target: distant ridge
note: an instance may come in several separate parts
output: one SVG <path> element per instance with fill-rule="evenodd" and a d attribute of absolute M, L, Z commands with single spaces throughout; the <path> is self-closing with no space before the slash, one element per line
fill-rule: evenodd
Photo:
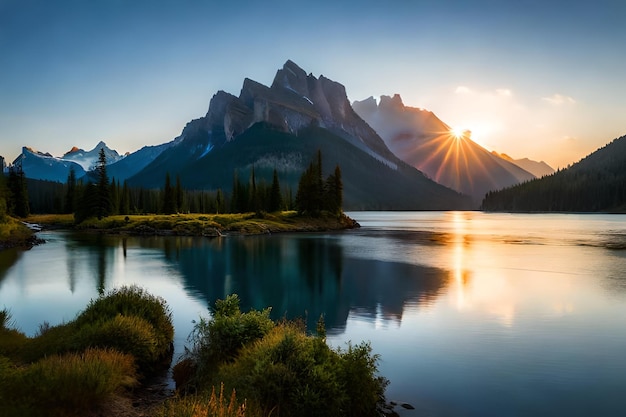
<path fill-rule="evenodd" d="M 535 178 L 535 176 L 510 160 L 501 158 L 498 154 L 489 152 L 471 139 L 471 132 L 465 132 L 462 137 L 454 137 L 451 133 L 451 128 L 430 111 L 405 106 L 399 94 L 392 96 L 380 96 L 380 104 L 372 97 L 362 101 L 353 101 L 353 108 L 381 137 L 389 148 L 400 158 L 438 182 L 465 194 L 472 196 L 477 208 L 488 191 L 495 190 Z"/>
<path fill-rule="evenodd" d="M 491 211 L 516 211 L 531 212 L 535 211 L 548 212 L 554 211 L 561 212 L 626 212 L 626 136 L 622 136 L 594 152 L 570 167 L 559 171 L 551 175 L 521 184 L 496 192 L 488 193 L 482 204 L 483 209 Z"/>
<path fill-rule="evenodd" d="M 492 151 L 492 154 L 510 162 L 529 172 L 538 178 L 548 175 L 550 175 L 556 171 L 544 161 L 537 162 L 529 159 L 530 158 L 514 159 L 508 155 L 503 153 L 497 153 L 496 151 Z"/>

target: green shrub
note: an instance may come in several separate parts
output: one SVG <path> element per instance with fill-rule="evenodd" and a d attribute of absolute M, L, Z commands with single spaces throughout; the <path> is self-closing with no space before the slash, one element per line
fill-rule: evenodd
<path fill-rule="evenodd" d="M 258 407 L 264 416 L 272 412 L 281 416 L 325 416 L 341 415 L 341 407 L 344 402 L 341 383 L 333 369 L 337 366 L 338 358 L 323 341 L 306 335 L 300 327 L 287 322 L 274 328 L 263 339 L 244 348 L 235 361 L 222 367 L 216 379 L 224 382 L 227 387 L 234 388 L 244 397 L 248 399 L 253 407 Z"/>
<path fill-rule="evenodd" d="M 56 326 L 43 326 L 39 335 L 31 339 L 25 339 L 23 346 L 19 353 L 20 360 L 27 363 L 35 361 L 47 355 L 75 352 L 81 352 L 90 347 L 113 348 L 123 353 L 133 354 L 142 373 L 149 373 L 169 364 L 171 360 L 173 333 L 171 314 L 163 299 L 151 295 L 136 287 L 123 287 L 112 291 L 106 295 L 90 302 L 88 306 L 74 321 Z M 0 341 L 0 353 L 2 353 L 3 341 Z"/>
<path fill-rule="evenodd" d="M 72 337 L 70 343 L 72 351 L 81 351 L 89 347 L 106 348 L 112 348 L 120 352 L 133 355 L 140 369 L 145 370 L 151 370 L 153 365 L 161 359 L 162 352 L 158 351 L 154 327 L 141 317 L 116 315 L 113 319 L 82 325 Z"/>
<path fill-rule="evenodd" d="M 252 310 L 246 313 L 241 312 L 239 306 L 239 297 L 234 294 L 229 296 L 224 300 L 217 300 L 212 311 L 212 318 L 208 320 L 202 317 L 196 325 L 190 339 L 193 344 L 192 356 L 198 368 L 198 373 L 205 374 L 220 364 L 234 359 L 241 348 L 251 342 L 260 339 L 274 327 L 274 323 L 270 318 L 270 308 L 260 311 Z"/>
<path fill-rule="evenodd" d="M 74 323 L 78 328 L 96 323 L 103 323 L 119 316 L 136 317 L 144 320 L 152 326 L 154 330 L 153 334 L 154 340 L 155 358 L 165 358 L 171 351 L 174 332 L 172 321 L 172 315 L 164 299 L 150 294 L 139 287 L 132 286 L 118 288 L 99 298 L 91 301 L 85 311 L 78 316 Z M 143 327 L 135 322 L 134 326 L 145 334 Z M 129 329 L 130 324 L 126 323 L 126 329 Z"/>
<path fill-rule="evenodd" d="M 377 366 L 380 356 L 372 353 L 371 345 L 364 342 L 354 347 L 349 341 L 347 350 L 336 350 L 340 358 L 337 370 L 338 376 L 343 385 L 345 395 L 348 401 L 346 416 L 374 416 L 381 413 L 386 405 L 385 390 L 390 381 L 379 375 Z"/>
<path fill-rule="evenodd" d="M 355 346 L 349 344 L 346 350 L 332 349 L 325 343 L 324 328 L 318 329 L 319 336 L 308 336 L 304 324 L 295 322 L 283 322 L 277 325 L 269 319 L 269 310 L 240 313 L 238 298 L 234 295 L 215 303 L 212 320 L 203 320 L 197 325 L 191 338 L 196 344 L 191 356 L 195 362 L 190 364 L 189 358 L 182 362 L 176 373 L 187 377 L 188 372 L 195 372 L 194 386 L 199 392 L 223 382 L 228 390 L 234 389 L 249 402 L 247 410 L 259 415 L 302 416 L 377 416 L 382 414 L 385 403 L 384 391 L 388 383 L 386 379 L 377 375 L 378 355 L 372 355 L 370 344 L 365 343 Z M 321 320 L 319 326 L 324 327 Z"/>
<path fill-rule="evenodd" d="M 16 370 L 5 376 L 0 391 L 0 397 L 3 401 L 0 410 L 3 415 L 43 415 L 56 416 L 83 415 L 95 409 L 121 389 L 131 387 L 136 383 L 133 357 L 108 349 L 89 349 L 79 354 L 74 353 L 49 356 L 31 365 Z"/>

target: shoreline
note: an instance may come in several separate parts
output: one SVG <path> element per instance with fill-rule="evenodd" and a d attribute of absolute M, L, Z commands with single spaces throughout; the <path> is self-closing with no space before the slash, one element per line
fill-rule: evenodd
<path fill-rule="evenodd" d="M 291 233 L 337 231 L 354 229 L 361 227 L 358 223 L 344 213 L 340 215 L 332 215 L 328 213 L 322 213 L 319 217 L 301 216 L 294 212 L 278 212 L 272 213 L 215 214 L 211 215 L 197 214 L 149 215 L 119 215 L 106 217 L 99 220 L 93 217 L 75 226 L 72 215 L 32 215 L 27 220 L 33 229 L 44 230 L 61 229 L 88 232 L 112 234 L 124 234 L 140 236 L 179 236 L 216 237 L 262 235 L 278 233 Z"/>

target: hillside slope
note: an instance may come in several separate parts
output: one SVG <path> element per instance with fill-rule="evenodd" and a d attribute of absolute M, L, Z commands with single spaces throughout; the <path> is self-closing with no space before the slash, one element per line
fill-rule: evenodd
<path fill-rule="evenodd" d="M 572 166 L 548 176 L 521 184 L 496 192 L 488 193 L 482 204 L 483 210 L 498 211 L 525 211 L 592 212 L 599 212 L 626 211 L 626 135 L 614 140 L 604 147 L 599 149 Z"/>

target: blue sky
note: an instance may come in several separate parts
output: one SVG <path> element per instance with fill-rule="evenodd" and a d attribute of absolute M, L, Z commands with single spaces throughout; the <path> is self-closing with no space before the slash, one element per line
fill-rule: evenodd
<path fill-rule="evenodd" d="M 267 85 L 288 58 L 316 76 L 323 75 L 345 85 L 350 101 L 374 96 L 401 94 L 406 105 L 429 109 L 451 126 L 470 129 L 474 140 L 491 150 L 548 162 L 555 167 L 573 162 L 626 132 L 626 51 L 626 2 L 605 0 L 591 2 L 553 1 L 419 1 L 232 1 L 228 2 L 115 0 L 71 1 L 0 0 L 0 154 L 13 161 L 24 145 L 59 156 L 74 146 L 91 149 L 101 140 L 121 153 L 171 140 L 179 134 L 187 121 L 205 115 L 211 96 L 219 89 L 238 95 L 245 76 Z"/>

